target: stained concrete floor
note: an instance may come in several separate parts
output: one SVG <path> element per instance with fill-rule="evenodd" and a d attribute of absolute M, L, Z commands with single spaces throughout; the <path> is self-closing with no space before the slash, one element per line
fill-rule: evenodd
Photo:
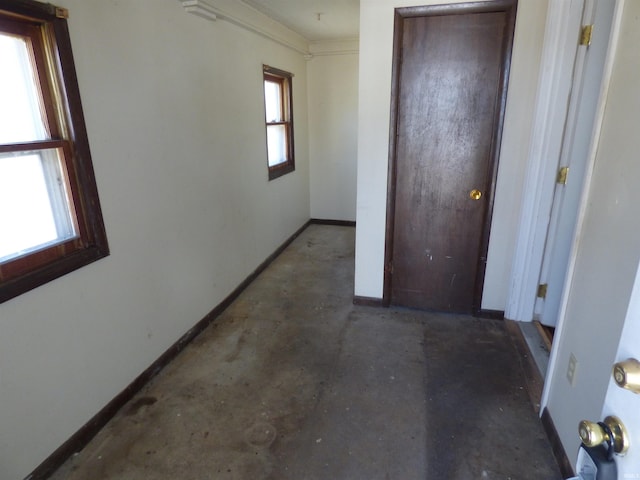
<path fill-rule="evenodd" d="M 93 441 L 52 476 L 52 480 L 150 479 L 350 480 L 477 479 L 561 479 L 551 449 L 526 394 L 520 363 L 502 322 L 392 308 L 353 307 L 354 228 L 312 225 L 205 331 L 118 413 Z"/>

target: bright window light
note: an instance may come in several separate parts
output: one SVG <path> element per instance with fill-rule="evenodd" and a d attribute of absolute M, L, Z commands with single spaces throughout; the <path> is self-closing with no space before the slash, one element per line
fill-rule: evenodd
<path fill-rule="evenodd" d="M 36 76 L 31 61 L 27 42 L 25 38 L 0 34 L 0 91 L 0 144 L 24 142 L 45 139 L 47 135 L 41 105 L 40 94 L 35 82 Z"/>
<path fill-rule="evenodd" d="M 31 151 L 16 151 L 0 154 L 0 263 L 53 244 L 67 240 L 77 235 L 71 212 L 66 179 L 62 166 L 62 158 L 58 149 L 43 149 Z M 0 145 L 17 144 L 45 140 L 48 134 L 45 122 L 46 116 L 43 107 L 42 95 L 38 86 L 29 39 L 14 35 L 0 34 L 0 110 Z"/>
<path fill-rule="evenodd" d="M 0 1 L 0 129 L 0 303 L 4 302 L 102 258 L 110 254 L 100 206 L 71 48 L 66 15 L 60 15 L 64 10 L 36 0 Z"/>
<path fill-rule="evenodd" d="M 287 72 L 269 67 L 265 65 L 263 71 L 266 132 L 267 142 L 267 156 L 270 180 L 295 170 L 294 157 L 293 134 L 292 93 L 292 75 Z"/>

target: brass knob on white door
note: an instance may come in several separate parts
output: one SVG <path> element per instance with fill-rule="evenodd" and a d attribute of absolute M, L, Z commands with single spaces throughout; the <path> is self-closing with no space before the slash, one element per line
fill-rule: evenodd
<path fill-rule="evenodd" d="M 630 358 L 626 360 L 615 364 L 613 370 L 613 377 L 617 385 L 635 393 L 640 393 L 640 363 L 637 359 Z"/>
<path fill-rule="evenodd" d="M 598 423 L 585 420 L 582 420 L 579 424 L 578 432 L 581 440 L 586 446 L 593 447 L 601 444 L 608 440 L 609 438 L 605 431 Z"/>
<path fill-rule="evenodd" d="M 482 194 L 482 193 L 480 190 L 474 189 L 472 190 L 471 190 L 469 194 L 470 198 L 474 200 L 478 200 L 481 198 Z"/>
<path fill-rule="evenodd" d="M 586 420 L 580 421 L 578 428 L 578 432 L 583 444 L 589 447 L 593 447 L 605 443 L 612 444 L 614 453 L 623 454 L 628 450 L 629 444 L 629 437 L 625 427 L 619 418 L 612 416 L 607 416 L 602 423 L 591 422 Z"/>

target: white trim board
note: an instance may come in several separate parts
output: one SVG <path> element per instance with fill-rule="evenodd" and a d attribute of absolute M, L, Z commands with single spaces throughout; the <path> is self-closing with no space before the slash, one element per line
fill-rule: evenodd
<path fill-rule="evenodd" d="M 223 0 L 178 0 L 187 12 L 210 21 L 224 20 L 300 53 L 308 60 L 316 56 L 359 54 L 359 39 L 355 37 L 310 42 L 305 38 L 272 18 L 252 7 L 242 2 Z"/>
<path fill-rule="evenodd" d="M 525 176 L 523 202 L 505 314 L 505 318 L 520 321 L 532 321 L 538 283 L 551 211 L 555 182 L 572 82 L 574 60 L 578 46 L 576 41 L 582 17 L 583 2 L 568 2 L 564 0 L 550 0 L 541 63 L 544 67 L 541 72 L 535 111 L 532 139 Z"/>
<path fill-rule="evenodd" d="M 245 3 L 232 0 L 178 0 L 187 12 L 211 21 L 224 20 L 244 29 L 271 40 L 304 55 L 309 55 L 309 43 L 305 38 Z"/>
<path fill-rule="evenodd" d="M 359 38 L 346 38 L 344 39 L 326 40 L 324 41 L 310 42 L 309 49 L 312 56 L 344 55 L 355 54 L 359 53 Z"/>

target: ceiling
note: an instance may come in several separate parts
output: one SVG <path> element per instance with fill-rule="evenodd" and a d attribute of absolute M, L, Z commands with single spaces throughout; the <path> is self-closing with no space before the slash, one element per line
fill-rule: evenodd
<path fill-rule="evenodd" d="M 357 38 L 359 34 L 359 0 L 240 0 L 251 6 L 298 33 L 311 42 L 332 40 Z"/>

